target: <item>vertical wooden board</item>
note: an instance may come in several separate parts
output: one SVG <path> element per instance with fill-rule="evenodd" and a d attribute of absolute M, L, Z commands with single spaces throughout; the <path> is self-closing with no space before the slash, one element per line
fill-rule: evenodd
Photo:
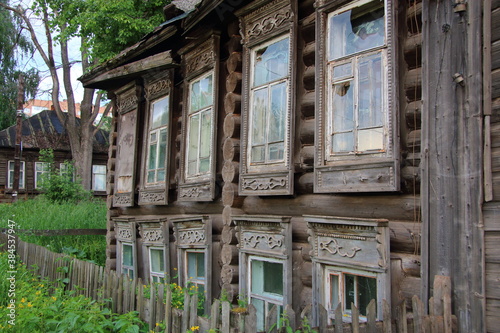
<path fill-rule="evenodd" d="M 337 333 L 343 333 L 343 320 L 342 303 L 339 303 L 336 308 L 335 311 L 335 319 L 334 332 Z"/>
<path fill-rule="evenodd" d="M 118 278 L 117 283 L 117 313 L 119 313 L 119 314 L 123 313 L 123 282 L 124 276 L 123 274 Z"/>
<path fill-rule="evenodd" d="M 359 320 L 360 322 L 359 315 L 359 309 L 353 304 L 355 303 L 351 303 L 351 307 L 352 311 L 351 313 L 352 323 L 352 333 L 359 333 Z"/>
<path fill-rule="evenodd" d="M 225 302 L 222 303 L 222 322 L 221 333 L 230 333 L 230 311 L 231 307 L 230 303 L 225 301 Z"/>
<path fill-rule="evenodd" d="M 293 329 L 291 330 L 295 330 L 296 326 L 296 317 L 295 312 L 290 304 L 287 304 L 285 307 L 285 313 L 289 323 L 289 326 Z"/>
<path fill-rule="evenodd" d="M 171 332 L 172 324 L 172 306 L 171 302 L 172 298 L 172 292 L 169 286 L 168 285 L 166 289 L 165 302 L 165 315 L 164 319 L 165 325 L 165 333 L 169 333 Z"/>
<path fill-rule="evenodd" d="M 191 296 L 190 303 L 189 302 L 190 307 L 189 312 L 189 327 L 197 326 L 197 320 L 198 316 L 197 312 L 198 302 L 198 295 L 196 292 L 195 294 Z"/>
<path fill-rule="evenodd" d="M 319 318 L 318 323 L 319 321 L 319 328 L 318 326 L 319 332 L 320 333 L 325 333 L 327 332 L 328 320 L 328 312 L 324 307 L 322 304 L 318 304 L 318 314 Z"/>
<path fill-rule="evenodd" d="M 190 296 L 187 291 L 186 289 L 184 292 L 184 301 L 183 306 L 184 308 L 182 314 L 182 324 L 181 328 L 183 332 L 187 331 L 188 327 L 189 319 L 189 310 L 190 300 Z"/>
<path fill-rule="evenodd" d="M 220 300 L 216 299 L 213 303 L 211 307 L 210 316 L 210 329 L 216 329 L 218 328 L 218 324 L 220 317 L 220 313 L 219 308 L 220 304 Z"/>
<path fill-rule="evenodd" d="M 267 316 L 265 318 L 265 328 L 266 332 L 273 333 L 277 332 L 277 316 L 278 314 L 276 305 L 273 305 Z"/>
<path fill-rule="evenodd" d="M 376 331 L 376 317 L 377 313 L 376 308 L 376 301 L 372 299 L 367 307 L 367 332 L 370 333 L 375 333 Z"/>
<path fill-rule="evenodd" d="M 383 329 L 384 333 L 390 333 L 392 332 L 392 328 L 391 311 L 390 307 L 387 301 L 385 299 L 382 301 L 383 321 Z"/>
<path fill-rule="evenodd" d="M 248 315 L 246 316 L 245 325 L 245 333 L 256 333 L 257 331 L 257 311 L 254 305 L 252 304 L 248 304 Z"/>
<path fill-rule="evenodd" d="M 434 300 L 434 310 L 433 315 L 442 316 L 444 311 L 443 304 L 443 296 L 447 295 L 451 296 L 451 280 L 449 276 L 444 276 L 436 275 L 434 279 L 434 294 L 433 298 Z"/>
<path fill-rule="evenodd" d="M 487 299 L 486 302 L 486 310 L 487 308 L 486 317 L 486 328 L 487 332 L 496 333 L 500 333 L 500 325 L 498 324 L 500 321 L 500 299 Z"/>
<path fill-rule="evenodd" d="M 155 321 L 156 301 L 156 291 L 155 284 L 153 283 L 151 284 L 150 285 L 150 289 L 149 308 L 149 316 L 148 320 L 149 326 L 149 330 L 153 330 L 155 326 Z"/>

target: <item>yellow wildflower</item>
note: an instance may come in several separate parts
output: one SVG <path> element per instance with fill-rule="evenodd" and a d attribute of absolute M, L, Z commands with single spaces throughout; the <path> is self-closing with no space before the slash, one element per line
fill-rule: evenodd
<path fill-rule="evenodd" d="M 57 299 L 57 298 L 53 296 L 51 297 L 55 302 Z"/>
<path fill-rule="evenodd" d="M 27 306 L 29 307 L 33 307 L 32 306 L 31 302 L 28 302 Z"/>
<path fill-rule="evenodd" d="M 23 303 L 27 301 L 25 300 L 27 299 L 23 298 L 21 299 L 21 303 Z"/>
<path fill-rule="evenodd" d="M 38 291 L 35 293 L 37 296 L 41 294 L 41 291 Z"/>
<path fill-rule="evenodd" d="M 199 326 L 193 326 L 189 329 L 192 331 L 198 331 L 199 330 Z"/>

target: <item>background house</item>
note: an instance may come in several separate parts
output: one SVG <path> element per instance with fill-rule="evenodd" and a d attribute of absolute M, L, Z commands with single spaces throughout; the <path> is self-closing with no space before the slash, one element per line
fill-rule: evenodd
<path fill-rule="evenodd" d="M 380 318 L 382 298 L 396 305 L 416 294 L 429 299 L 435 275 L 450 275 L 454 309 L 461 332 L 498 331 L 500 258 L 495 248 L 500 230 L 498 165 L 499 136 L 497 54 L 499 31 L 493 23 L 500 13 L 498 1 L 452 2 L 425 0 L 392 1 L 364 0 L 305 0 L 205 1 L 183 14 L 172 5 L 165 7 L 166 22 L 120 55 L 80 78 L 86 87 L 105 89 L 115 101 L 113 132 L 108 166 L 113 176 L 109 178 L 108 268 L 154 281 L 178 271 L 181 285 L 196 284 L 209 300 L 225 290 L 231 298 L 243 293 L 258 309 L 259 326 L 271 305 L 291 304 L 298 314 L 308 304 L 323 305 L 334 319 L 333 309 L 339 301 L 348 315 L 351 301 L 363 309 L 370 298 L 376 299 Z"/>
<path fill-rule="evenodd" d="M 69 141 L 64 128 L 54 111 L 45 110 L 29 118 L 22 121 L 22 146 L 21 157 L 20 188 L 19 195 L 26 197 L 38 193 L 39 176 L 48 171 L 47 167 L 39 158 L 39 149 L 52 149 L 54 153 L 54 160 L 58 167 L 66 161 L 72 161 Z M 16 126 L 12 126 L 0 132 L 0 199 L 10 202 L 14 172 L 14 159 Z M 108 157 L 109 140 L 107 132 L 100 130 L 96 134 L 94 143 L 92 189 L 96 195 L 106 195 L 106 165 Z"/>

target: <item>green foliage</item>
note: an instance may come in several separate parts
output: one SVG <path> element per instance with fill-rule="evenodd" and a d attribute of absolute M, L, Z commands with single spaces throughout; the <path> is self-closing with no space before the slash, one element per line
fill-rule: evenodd
<path fill-rule="evenodd" d="M 8 11 L 0 6 L 0 129 L 6 128 L 15 124 L 17 104 L 18 78 L 21 72 L 18 67 L 19 58 L 23 55 L 27 55 L 33 51 L 32 45 L 22 32 L 21 26 L 19 20 Z M 40 80 L 37 69 L 31 69 L 24 72 L 25 82 L 25 99 L 33 97 L 36 93 L 36 89 Z M 0 0 L 0 3 L 9 4 L 8 0 Z"/>
<path fill-rule="evenodd" d="M 98 200 L 81 201 L 77 203 L 68 202 L 55 204 L 42 197 L 25 201 L 19 201 L 14 204 L 0 204 L 0 214 L 4 226 L 7 218 L 15 221 L 18 229 L 27 230 L 52 230 L 86 228 L 84 229 L 106 229 L 106 205 L 104 201 Z M 67 253 L 80 259 L 92 261 L 101 266 L 105 265 L 106 240 L 104 235 L 54 236 L 40 236 L 24 233 L 18 233 L 19 238 L 24 241 L 44 246 L 52 251 L 60 253 Z"/>
<path fill-rule="evenodd" d="M 280 318 L 277 323 L 274 324 L 270 327 L 269 332 L 271 332 L 277 328 L 279 328 L 278 332 L 287 333 L 317 333 L 317 331 L 312 329 L 309 322 L 308 318 L 306 316 L 302 318 L 301 327 L 298 329 L 294 331 L 292 327 L 291 326 L 290 321 L 286 313 L 287 312 L 283 312 L 280 317 Z"/>
<path fill-rule="evenodd" d="M 91 198 L 92 194 L 84 189 L 80 182 L 73 181 L 75 170 L 73 164 L 67 161 L 64 163 L 65 167 L 65 171 L 55 167 L 53 150 L 49 149 L 42 149 L 40 152 L 40 159 L 41 161 L 49 164 L 49 172 L 42 175 L 42 178 L 39 186 L 41 190 L 47 198 L 50 201 L 54 203 L 75 202 Z"/>
<path fill-rule="evenodd" d="M 76 295 L 71 291 L 66 291 L 54 284 L 46 280 L 40 280 L 36 277 L 22 264 L 17 264 L 15 278 L 15 291 L 9 293 L 11 273 L 7 253 L 0 253 L 0 294 L 5 296 L 0 298 L 0 332 L 31 332 L 35 333 L 58 332 L 147 332 L 147 325 L 140 320 L 136 311 L 120 315 L 111 312 L 104 302 L 98 302 L 80 295 Z M 7 315 L 11 312 L 8 306 L 11 299 L 15 299 L 15 322 L 8 322 L 12 319 Z"/>

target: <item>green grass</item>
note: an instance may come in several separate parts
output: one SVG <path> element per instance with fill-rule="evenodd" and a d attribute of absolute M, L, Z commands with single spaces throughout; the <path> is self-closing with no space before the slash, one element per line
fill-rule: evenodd
<path fill-rule="evenodd" d="M 73 229 L 106 229 L 106 205 L 104 201 L 95 199 L 76 203 L 53 203 L 39 195 L 37 198 L 18 202 L 14 204 L 0 204 L 1 227 L 6 229 L 9 219 L 16 223 L 16 229 L 29 230 L 50 230 Z M 18 233 L 19 238 L 24 241 L 44 246 L 55 252 L 63 252 L 71 254 L 81 259 L 90 260 L 100 265 L 105 265 L 106 240 L 104 235 L 80 236 L 37 236 Z"/>

